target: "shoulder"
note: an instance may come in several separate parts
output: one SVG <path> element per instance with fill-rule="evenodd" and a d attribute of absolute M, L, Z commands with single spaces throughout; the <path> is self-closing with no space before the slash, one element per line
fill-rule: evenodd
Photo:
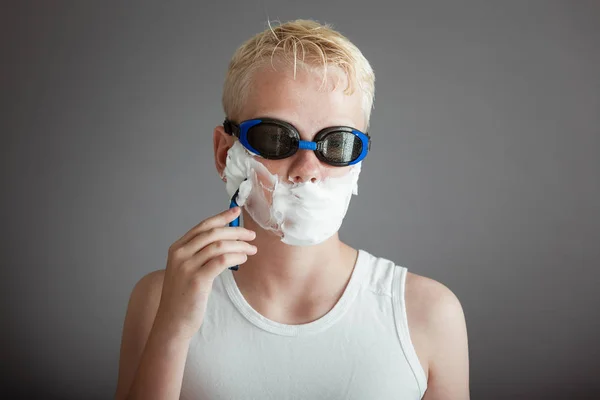
<path fill-rule="evenodd" d="M 458 298 L 447 286 L 433 279 L 407 272 L 405 290 L 405 299 L 408 323 L 412 342 L 428 378 L 428 391 L 430 395 L 436 391 L 441 390 L 464 394 L 468 389 L 468 353 L 466 323 L 463 308 Z"/>
<path fill-rule="evenodd" d="M 160 302 L 164 278 L 165 270 L 161 269 L 149 273 L 143 276 L 135 285 L 131 293 L 128 308 L 128 317 L 135 321 L 146 329 L 152 325 Z"/>
<path fill-rule="evenodd" d="M 158 306 L 163 284 L 165 270 L 163 269 L 148 273 L 141 278 L 139 280 L 134 286 L 131 293 L 128 306 L 128 310 L 138 313 L 145 310 L 151 314 Z"/>
<path fill-rule="evenodd" d="M 435 280 L 409 272 L 407 272 L 405 288 L 405 296 L 407 307 L 407 311 L 411 311 L 418 317 L 416 322 L 426 328 L 433 329 L 442 324 L 459 319 L 464 318 L 462 306 L 457 296 L 445 285 Z"/>
<path fill-rule="evenodd" d="M 164 278 L 165 270 L 161 269 L 146 274 L 136 283 L 132 290 L 129 301 L 128 308 L 128 314 L 134 314 L 130 317 L 139 321 L 137 322 L 146 325 L 153 322 L 155 316 L 160 302 Z"/>
<path fill-rule="evenodd" d="M 158 290 L 162 290 L 163 283 L 165 271 L 164 269 L 160 269 L 146 274 L 137 282 L 133 289 L 132 294 L 136 294 L 140 295 L 147 294 L 154 294 Z"/>

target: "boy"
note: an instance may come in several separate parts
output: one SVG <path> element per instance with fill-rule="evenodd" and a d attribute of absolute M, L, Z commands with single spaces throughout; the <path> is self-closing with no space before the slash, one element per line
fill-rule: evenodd
<path fill-rule="evenodd" d="M 374 92 L 374 73 L 360 51 L 338 32 L 312 21 L 298 20 L 265 30 L 242 45 L 231 59 L 223 93 L 226 121 L 215 128 L 213 136 L 216 167 L 232 199 L 232 209 L 202 221 L 170 246 L 167 267 L 143 277 L 132 291 L 123 332 L 116 399 L 421 399 L 469 399 L 467 334 L 462 307 L 452 292 L 440 283 L 408 272 L 405 268 L 342 243 L 337 233 L 356 187 L 362 161 L 368 154 L 371 138 L 367 133 Z M 236 226 L 241 213 L 245 227 Z"/>

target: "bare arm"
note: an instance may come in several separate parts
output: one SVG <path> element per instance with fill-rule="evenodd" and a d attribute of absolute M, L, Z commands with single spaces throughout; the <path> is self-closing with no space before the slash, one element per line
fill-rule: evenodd
<path fill-rule="evenodd" d="M 123 331 L 117 388 L 115 400 L 134 399 L 175 399 L 179 398 L 184 367 L 189 345 L 189 340 L 177 336 L 175 332 L 169 332 L 159 326 L 158 330 L 153 328 L 159 303 L 164 274 L 164 270 L 149 273 L 139 281 L 134 288 L 131 295 L 125 320 Z"/>
<path fill-rule="evenodd" d="M 434 280 L 413 274 L 409 274 L 407 278 L 407 310 L 409 314 L 409 326 L 413 322 L 411 332 L 418 336 L 415 341 L 420 347 L 420 355 L 427 365 L 426 369 L 428 377 L 427 388 L 422 400 L 466 400 L 470 399 L 469 386 L 469 365 L 467 332 L 465 319 L 462 307 L 458 299 L 452 291 L 442 284 Z"/>
<path fill-rule="evenodd" d="M 456 296 L 447 287 L 441 286 L 438 297 L 432 308 L 432 322 L 430 326 L 430 335 L 433 351 L 429 366 L 428 388 L 422 400 L 466 400 L 470 399 L 469 386 L 469 366 L 467 333 L 465 319 L 462 307 Z"/>

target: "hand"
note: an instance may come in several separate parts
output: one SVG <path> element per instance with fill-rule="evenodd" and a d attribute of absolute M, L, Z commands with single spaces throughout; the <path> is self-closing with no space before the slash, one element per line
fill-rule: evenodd
<path fill-rule="evenodd" d="M 258 248 L 246 242 L 254 239 L 256 235 L 253 231 L 240 227 L 225 226 L 240 215 L 240 207 L 234 207 L 201 222 L 170 246 L 163 284 L 162 293 L 153 328 L 189 339 L 199 330 L 203 321 L 209 295 L 215 278 L 226 268 L 244 263 L 249 255 L 256 254 Z"/>

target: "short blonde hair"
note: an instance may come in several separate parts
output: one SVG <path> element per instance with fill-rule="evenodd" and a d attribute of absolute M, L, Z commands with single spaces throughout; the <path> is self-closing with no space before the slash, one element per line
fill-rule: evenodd
<path fill-rule="evenodd" d="M 231 59 L 225 81 L 222 100 L 224 111 L 227 117 L 235 121 L 241 113 L 249 92 L 253 73 L 270 62 L 274 68 L 273 61 L 288 63 L 292 65 L 295 78 L 298 65 L 305 68 L 323 67 L 323 84 L 327 83 L 327 66 L 334 66 L 342 69 L 347 79 L 347 86 L 343 92 L 349 96 L 358 88 L 362 93 L 362 102 L 366 124 L 368 128 L 374 97 L 374 88 L 375 78 L 373 70 L 368 61 L 356 46 L 340 33 L 336 31 L 329 24 L 324 25 L 312 20 L 295 20 L 272 27 L 270 23 L 268 28 L 242 44 L 236 51 Z"/>

